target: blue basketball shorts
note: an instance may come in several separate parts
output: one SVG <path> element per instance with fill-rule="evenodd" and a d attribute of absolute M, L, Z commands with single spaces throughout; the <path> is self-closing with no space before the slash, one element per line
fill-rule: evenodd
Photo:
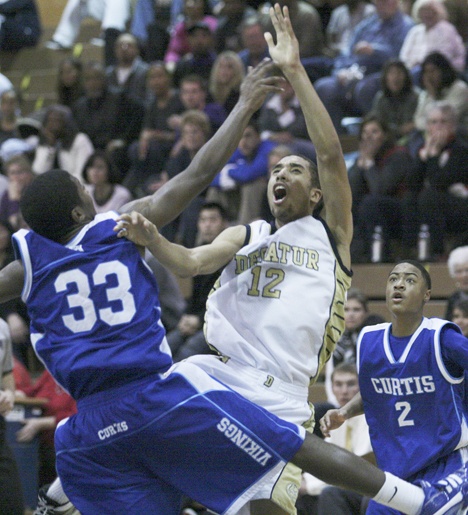
<path fill-rule="evenodd" d="M 174 365 L 164 376 L 133 383 L 125 387 L 94 394 L 78 403 L 78 413 L 57 427 L 56 436 L 57 469 L 65 491 L 76 508 L 84 515 L 125 513 L 129 515 L 177 515 L 183 493 L 216 513 L 234 514 L 267 484 L 273 484 L 286 464 L 300 448 L 305 437 L 305 429 L 281 419 L 245 399 L 191 363 L 182 362 Z"/>

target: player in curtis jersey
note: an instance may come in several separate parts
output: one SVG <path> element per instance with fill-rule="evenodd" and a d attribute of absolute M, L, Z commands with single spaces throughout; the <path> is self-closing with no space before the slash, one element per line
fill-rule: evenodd
<path fill-rule="evenodd" d="M 121 216 L 115 229 L 119 236 L 125 236 L 140 245 L 145 245 L 167 266 L 180 275 L 208 273 L 228 263 L 209 298 L 206 320 L 208 342 L 220 352 L 221 358 L 202 356 L 189 358 L 186 363 L 195 364 L 249 399 L 285 419 L 301 424 L 310 418 L 311 413 L 307 403 L 308 386 L 332 351 L 335 339 L 339 337 L 343 328 L 342 304 L 350 279 L 349 244 L 352 236 L 351 199 L 344 162 L 338 138 L 329 117 L 314 91 L 300 62 L 297 42 L 290 24 L 287 7 L 282 12 L 278 4 L 270 13 L 277 33 L 277 44 L 267 35 L 271 55 L 293 86 L 304 110 L 310 134 L 317 150 L 318 168 L 301 156 L 289 156 L 281 160 L 274 169 L 268 187 L 270 205 L 277 221 L 275 229 L 262 221 L 227 229 L 212 244 L 194 249 L 187 249 L 169 242 L 159 235 L 156 227 L 137 213 Z M 252 503 L 252 513 L 295 513 L 296 481 L 292 474 L 284 474 L 286 482 L 278 482 L 277 476 L 254 497 L 273 500 L 276 505 Z M 321 197 L 320 181 L 324 192 L 324 220 L 311 216 Z M 314 452 L 318 452 L 320 445 L 314 436 Z M 395 488 L 401 496 L 402 485 Z"/>
<path fill-rule="evenodd" d="M 461 479 L 456 475 L 450 475 L 468 462 L 468 410 L 465 397 L 464 373 L 468 368 L 468 341 L 456 325 L 441 319 L 424 317 L 423 310 L 430 297 L 431 276 L 419 262 L 409 260 L 398 263 L 388 275 L 386 293 L 387 304 L 393 322 L 364 327 L 358 339 L 358 359 L 360 392 L 342 408 L 328 411 L 320 422 L 325 435 L 351 417 L 364 413 L 369 426 L 372 445 L 379 466 L 412 483 L 419 484 L 438 481 L 445 477 L 448 484 L 455 487 Z M 370 502 L 367 514 L 396 514 L 400 512 Z"/>

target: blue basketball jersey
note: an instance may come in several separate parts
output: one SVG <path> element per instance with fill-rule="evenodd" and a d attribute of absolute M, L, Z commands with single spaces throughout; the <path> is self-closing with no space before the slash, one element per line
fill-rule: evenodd
<path fill-rule="evenodd" d="M 441 347 L 441 330 L 448 325 L 459 333 L 458 327 L 444 320 L 424 318 L 420 326 L 409 340 L 399 358 L 395 357 L 390 344 L 391 324 L 386 323 L 363 328 L 357 343 L 360 391 L 369 428 L 373 448 L 380 468 L 406 479 L 452 453 L 456 449 L 468 445 L 467 409 L 464 403 L 464 390 L 463 377 L 453 377 L 444 365 Z"/>
<path fill-rule="evenodd" d="M 27 305 L 31 323 L 31 340 L 37 355 L 63 388 L 78 400 L 90 394 L 167 370 L 172 362 L 170 350 L 165 339 L 165 332 L 160 319 L 161 312 L 157 287 L 153 274 L 140 255 L 137 247 L 128 240 L 117 238 L 114 230 L 117 213 L 109 212 L 97 216 L 66 245 L 58 244 L 31 231 L 19 230 L 13 237 L 15 248 L 24 265 L 26 279 L 21 297 Z"/>

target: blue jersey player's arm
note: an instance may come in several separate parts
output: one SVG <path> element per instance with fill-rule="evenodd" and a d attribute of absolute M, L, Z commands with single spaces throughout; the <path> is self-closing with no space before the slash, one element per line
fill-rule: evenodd
<path fill-rule="evenodd" d="M 136 210 L 160 228 L 178 216 L 193 198 L 208 187 L 216 175 L 226 163 L 237 147 L 243 132 L 251 117 L 261 106 L 267 94 L 281 90 L 278 84 L 281 79 L 276 76 L 269 76 L 275 66 L 269 61 L 264 61 L 248 73 L 241 86 L 241 91 L 239 100 L 227 119 L 214 135 L 200 150 L 193 159 L 187 169 L 170 180 L 160 189 L 150 196 L 130 202 L 118 210 L 122 213 L 128 213 Z"/>

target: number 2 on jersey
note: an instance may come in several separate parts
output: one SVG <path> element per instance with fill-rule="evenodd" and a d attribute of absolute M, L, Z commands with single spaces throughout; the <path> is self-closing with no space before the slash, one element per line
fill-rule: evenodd
<path fill-rule="evenodd" d="M 64 315 L 62 319 L 66 327 L 74 333 L 83 332 L 91 330 L 98 319 L 112 326 L 128 322 L 132 319 L 136 311 L 134 297 L 130 292 L 131 284 L 130 275 L 127 267 L 119 261 L 113 261 L 99 264 L 92 275 L 91 280 L 81 269 L 74 269 L 60 274 L 55 281 L 54 285 L 57 293 L 67 291 L 69 284 L 76 284 L 77 292 L 67 295 L 68 304 L 70 308 L 81 308 L 84 317 L 78 319 L 73 315 Z M 92 286 L 105 285 L 109 275 L 115 275 L 117 279 L 117 286 L 106 288 L 106 295 L 108 302 L 119 301 L 123 308 L 114 312 L 109 306 L 102 309 L 96 309 L 94 303 L 90 297 Z"/>

